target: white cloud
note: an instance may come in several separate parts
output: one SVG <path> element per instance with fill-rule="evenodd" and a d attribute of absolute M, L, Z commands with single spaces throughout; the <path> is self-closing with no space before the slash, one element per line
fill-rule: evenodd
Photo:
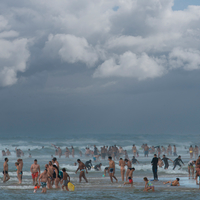
<path fill-rule="evenodd" d="M 17 72 L 23 72 L 27 69 L 26 63 L 29 57 L 29 51 L 27 50 L 27 46 L 28 40 L 24 38 L 17 39 L 15 38 L 12 40 L 8 40 L 4 38 L 14 37 L 19 36 L 17 32 L 12 30 L 8 31 L 3 31 L 9 29 L 9 27 L 7 21 L 4 17 L 0 16 L 0 21 L 4 21 L 3 22 L 1 26 L 0 39 L 0 86 L 7 86 L 12 85 L 16 83 L 18 79 L 17 76 Z"/>
<path fill-rule="evenodd" d="M 93 76 L 96 77 L 109 77 L 113 76 L 120 77 L 133 77 L 138 79 L 139 80 L 143 80 L 149 78 L 153 78 L 161 76 L 166 72 L 165 68 L 162 65 L 163 61 L 155 58 L 150 57 L 145 53 L 143 53 L 139 56 L 129 51 L 130 52 L 125 52 L 124 54 L 119 56 L 118 60 L 118 64 L 115 59 L 111 58 L 98 67 Z"/>

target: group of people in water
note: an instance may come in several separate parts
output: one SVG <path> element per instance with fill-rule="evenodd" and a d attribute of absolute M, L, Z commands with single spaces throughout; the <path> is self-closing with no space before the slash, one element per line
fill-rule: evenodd
<path fill-rule="evenodd" d="M 125 185 L 129 184 L 133 187 L 133 173 L 136 169 L 131 165 L 140 164 L 136 157 L 138 157 L 138 153 L 137 149 L 135 145 L 132 146 L 133 155 L 132 159 L 129 159 L 127 152 L 121 147 L 118 148 L 116 145 L 109 147 L 103 146 L 99 151 L 95 144 L 92 152 L 87 146 L 85 154 L 86 157 L 92 156 L 94 161 L 97 162 L 100 158 L 104 159 L 108 158 L 108 166 L 104 168 L 104 176 L 108 173 L 112 184 L 114 179 L 117 183 L 119 181 L 115 175 L 116 169 L 116 164 L 114 160 L 119 159 L 119 163 L 121 178 Z M 65 168 L 60 169 L 59 163 L 56 157 L 53 157 L 52 160 L 45 164 L 45 169 L 41 174 L 40 167 L 35 158 L 33 165 L 32 163 L 30 169 L 32 176 L 33 184 L 35 187 L 35 193 L 39 187 L 42 186 L 42 192 L 46 194 L 46 187 L 50 190 L 54 184 L 56 188 L 60 188 L 60 184 L 62 188 L 68 190 L 68 184 L 70 181 L 70 177 Z M 158 181 L 158 167 L 164 167 L 164 169 L 168 169 L 169 165 L 169 160 L 174 164 L 173 170 L 177 166 L 181 167 L 181 163 L 184 165 L 180 155 L 173 161 L 166 156 L 172 155 L 172 148 L 170 144 L 166 150 L 164 147 L 159 147 L 149 148 L 147 144 L 143 144 L 141 147 L 144 151 L 144 156 L 148 156 L 149 154 L 153 152 L 154 156 L 151 162 L 153 175 L 154 177 L 153 181 Z M 83 178 L 87 183 L 88 181 L 86 175 L 91 168 L 93 168 L 98 171 L 103 169 L 101 169 L 102 164 L 100 163 L 93 166 L 91 160 L 87 161 L 84 164 L 79 158 L 77 161 L 78 167 L 75 173 L 80 171 L 79 178 L 79 182 L 81 182 Z M 197 160 L 190 160 L 188 164 L 188 169 L 189 177 L 195 178 L 198 184 L 198 178 L 200 175 L 200 155 Z M 23 171 L 23 166 L 24 164 L 22 159 L 18 158 L 15 164 L 17 177 L 20 185 L 22 183 Z M 8 163 L 9 159 L 6 156 L 3 168 L 3 182 L 7 182 L 10 178 L 8 168 Z M 155 191 L 155 188 L 151 182 L 147 177 L 144 177 L 145 186 L 144 191 L 148 191 L 150 190 Z M 71 154 L 74 158 L 75 153 L 72 145 L 71 152 L 67 147 L 65 156 L 67 157 Z M 163 183 L 165 184 L 169 183 L 173 186 L 179 186 L 179 178 L 176 178 L 176 180 L 171 182 L 170 181 Z M 62 152 L 60 148 L 53 145 L 56 149 L 57 156 L 62 157 Z M 191 145 L 189 150 L 190 154 L 190 158 L 193 158 L 192 152 L 196 152 Z M 174 144 L 173 155 L 176 155 L 176 148 Z M 162 159 L 156 155 L 160 155 L 162 153 L 166 153 L 167 155 L 163 154 Z M 17 152 L 20 152 L 20 149 L 16 149 L 16 153 L 17 157 L 19 157 Z M 196 170 L 196 175 L 193 174 Z M 161 166 L 161 162 L 164 164 Z M 161 152 L 158 150 L 161 149 Z"/>

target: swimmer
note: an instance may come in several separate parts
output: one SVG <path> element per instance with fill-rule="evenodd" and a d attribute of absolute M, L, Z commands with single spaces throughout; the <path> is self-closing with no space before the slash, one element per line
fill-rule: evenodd
<path fill-rule="evenodd" d="M 129 171 L 128 178 L 129 182 L 125 182 L 124 185 L 129 184 L 131 184 L 131 187 L 133 187 L 133 183 L 132 176 L 133 178 L 133 173 L 135 170 L 135 168 L 131 168 Z"/>
<path fill-rule="evenodd" d="M 45 169 L 43 173 L 41 173 L 38 180 L 39 180 L 39 186 L 40 184 L 42 188 L 42 192 L 40 193 L 46 193 L 46 187 L 48 179 L 47 169 Z"/>
<path fill-rule="evenodd" d="M 135 163 L 141 164 L 139 162 L 135 157 L 134 155 L 132 159 L 132 164 L 137 164 Z"/>
<path fill-rule="evenodd" d="M 23 160 L 22 159 L 18 159 L 17 161 L 19 164 L 19 170 L 20 172 L 19 175 L 22 183 L 23 170 Z"/>
<path fill-rule="evenodd" d="M 63 192 L 65 187 L 67 191 L 69 191 L 68 186 L 69 181 L 70 183 L 70 175 L 69 177 L 68 173 L 66 173 L 66 168 L 64 168 L 62 169 L 63 175 L 63 185 L 62 186 Z"/>
<path fill-rule="evenodd" d="M 164 169 L 168 169 L 169 165 L 168 160 L 172 161 L 170 162 L 175 162 L 165 156 L 164 154 L 162 160 L 163 160 L 165 165 L 164 168 Z"/>
<path fill-rule="evenodd" d="M 47 171 L 48 178 L 47 181 L 47 185 L 48 189 L 52 189 L 52 187 L 51 183 L 53 179 L 53 175 L 51 169 L 47 163 L 45 166 L 45 167 Z"/>
<path fill-rule="evenodd" d="M 8 173 L 8 160 L 9 162 L 8 158 L 5 158 L 5 161 L 3 165 L 3 174 L 4 176 L 3 181 L 4 183 L 8 181 L 10 178 L 10 177 Z"/>
<path fill-rule="evenodd" d="M 176 179 L 175 181 L 169 181 L 162 183 L 165 184 L 170 183 L 172 187 L 173 186 L 180 186 L 179 181 L 181 179 L 177 178 Z"/>
<path fill-rule="evenodd" d="M 32 174 L 33 184 L 34 186 L 36 182 L 37 183 L 38 176 L 40 175 L 40 165 L 37 164 L 37 159 L 35 159 L 34 162 L 34 164 L 32 164 L 30 170 Z"/>
<path fill-rule="evenodd" d="M 87 174 L 88 173 L 87 168 L 83 162 L 82 163 L 80 159 L 77 160 L 77 161 L 79 165 L 79 166 L 75 172 L 76 174 L 78 170 L 80 170 L 79 181 L 80 184 L 82 177 L 84 178 L 87 183 L 88 181 L 85 175 L 85 170 Z"/>
<path fill-rule="evenodd" d="M 198 178 L 200 182 L 200 167 L 199 165 L 196 169 L 196 177 L 195 175 L 196 184 L 199 185 L 199 189 L 200 188 L 200 184 L 198 182 Z"/>
<path fill-rule="evenodd" d="M 137 150 L 136 146 L 133 144 L 132 151 L 133 151 L 133 155 L 136 156 Z"/>
<path fill-rule="evenodd" d="M 53 173 L 53 177 L 55 181 L 55 188 L 57 189 L 61 188 L 59 186 L 59 181 L 60 183 L 61 178 L 59 174 L 59 170 L 57 166 L 54 164 L 53 167 L 54 172 Z"/>
<path fill-rule="evenodd" d="M 126 164 L 125 161 L 121 158 L 120 157 L 119 163 L 121 175 L 122 181 L 124 181 L 125 168 L 124 168 Z"/>
<path fill-rule="evenodd" d="M 54 183 L 54 178 L 53 179 L 54 169 L 53 169 L 53 164 L 52 164 L 52 161 L 49 161 L 49 164 L 48 164 L 48 173 L 49 173 L 49 179 L 48 179 L 50 181 L 50 187 L 52 187 Z M 49 179 L 50 179 L 50 180 Z"/>
<path fill-rule="evenodd" d="M 59 171 L 59 164 L 56 157 L 55 156 L 52 160 L 53 165 L 56 165 L 58 168 Z"/>
<path fill-rule="evenodd" d="M 87 162 L 86 160 L 85 165 L 88 170 L 90 170 L 92 166 L 92 161 L 90 160 L 88 161 Z"/>
<path fill-rule="evenodd" d="M 153 185 L 147 178 L 148 177 L 144 177 L 144 179 L 143 179 L 145 182 L 145 186 L 144 191 L 149 192 L 147 191 L 152 190 L 154 192 L 155 191 L 155 187 Z"/>
<path fill-rule="evenodd" d="M 102 163 L 96 165 L 95 164 L 94 169 L 97 171 L 101 170 Z"/>
<path fill-rule="evenodd" d="M 196 162 L 197 161 L 194 161 L 192 160 L 188 162 L 188 166 L 189 180 L 191 175 L 190 170 L 192 173 L 192 178 L 194 178 L 194 166 Z"/>
<path fill-rule="evenodd" d="M 193 158 L 193 154 L 194 148 L 193 150 L 192 144 L 189 149 L 190 157 L 191 160 Z"/>
<path fill-rule="evenodd" d="M 118 182 L 117 178 L 114 176 L 115 172 L 115 163 L 112 159 L 112 157 L 108 157 L 109 163 L 109 173 L 111 182 L 113 183 L 113 177 L 116 181 L 117 182 Z"/>
<path fill-rule="evenodd" d="M 173 171 L 175 169 L 177 165 L 180 166 L 181 169 L 181 164 L 180 164 L 181 162 L 184 166 L 183 160 L 182 162 L 181 156 L 177 156 L 179 157 L 174 160 L 174 164 Z"/>

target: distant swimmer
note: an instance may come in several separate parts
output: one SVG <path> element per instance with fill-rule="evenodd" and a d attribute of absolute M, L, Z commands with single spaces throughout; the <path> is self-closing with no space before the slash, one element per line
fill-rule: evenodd
<path fill-rule="evenodd" d="M 189 149 L 190 157 L 191 160 L 193 158 L 193 154 L 194 150 L 192 146 L 192 144 Z"/>
<path fill-rule="evenodd" d="M 182 162 L 181 156 L 177 156 L 179 157 L 174 160 L 174 164 L 173 171 L 175 169 L 177 165 L 181 167 L 181 163 L 180 165 L 181 162 L 184 166 L 183 160 Z"/>
<path fill-rule="evenodd" d="M 154 157 L 151 162 L 152 166 L 152 169 L 154 177 L 154 181 L 158 181 L 157 168 L 158 163 L 158 159 L 156 154 L 154 154 Z"/>
<path fill-rule="evenodd" d="M 188 168 L 189 178 L 190 178 L 192 172 L 192 178 L 194 178 L 194 167 L 195 163 L 197 162 L 192 160 L 188 162 Z"/>
<path fill-rule="evenodd" d="M 169 165 L 168 161 L 169 159 L 172 163 L 173 161 L 172 160 L 168 158 L 164 155 L 163 156 L 162 160 L 164 161 L 164 165 L 165 163 L 164 169 L 168 169 Z"/>
<path fill-rule="evenodd" d="M 19 163 L 17 162 L 15 163 L 17 176 L 19 182 L 17 183 L 20 184 L 22 183 L 20 172 L 20 170 Z"/>
<path fill-rule="evenodd" d="M 71 146 L 71 154 L 74 159 L 74 157 L 75 153 L 74 148 L 75 147 Z"/>
<path fill-rule="evenodd" d="M 5 158 L 5 161 L 3 165 L 3 177 L 4 175 L 3 181 L 4 183 L 8 181 L 10 178 L 9 174 L 8 173 L 8 163 L 9 159 L 7 158 Z"/>
<path fill-rule="evenodd" d="M 179 181 L 181 180 L 179 178 L 175 178 L 177 179 L 173 181 L 169 181 L 162 183 L 164 184 L 168 184 L 169 182 L 171 186 L 180 186 Z"/>
<path fill-rule="evenodd" d="M 177 152 L 176 145 L 174 145 L 173 151 L 173 155 L 176 156 L 177 156 Z"/>
<path fill-rule="evenodd" d="M 161 169 L 164 165 L 163 162 L 159 156 L 158 158 L 158 165 Z"/>
<path fill-rule="evenodd" d="M 195 159 L 198 157 L 199 151 L 198 146 L 196 144 L 194 149 Z"/>
<path fill-rule="evenodd" d="M 85 165 L 88 170 L 91 170 L 92 166 L 92 161 L 90 160 L 88 161 L 87 162 L 86 160 Z"/>
<path fill-rule="evenodd" d="M 111 182 L 113 183 L 113 177 L 116 181 L 117 182 L 118 182 L 117 178 L 114 176 L 115 172 L 115 162 L 113 161 L 111 155 L 109 158 L 108 156 L 109 164 L 109 173 Z"/>
<path fill-rule="evenodd" d="M 76 171 L 75 173 L 77 173 L 78 170 L 80 170 L 79 181 L 80 184 L 82 177 L 84 178 L 87 183 L 88 181 L 85 175 L 85 172 L 88 173 L 87 168 L 83 162 L 82 163 L 80 159 L 77 160 L 77 161 L 79 165 L 79 166 Z"/>
<path fill-rule="evenodd" d="M 69 158 L 70 152 L 70 151 L 66 146 L 65 157 L 68 158 Z"/>
<path fill-rule="evenodd" d="M 129 182 L 125 182 L 124 185 L 129 184 L 131 184 L 131 187 L 133 187 L 133 182 L 132 177 L 133 179 L 133 173 L 135 170 L 135 168 L 130 168 L 129 172 L 128 177 Z"/>
<path fill-rule="evenodd" d="M 41 185 L 42 189 L 42 193 L 46 193 L 46 189 L 48 178 L 47 169 L 45 169 L 43 173 L 40 174 L 39 179 L 39 185 Z"/>
<path fill-rule="evenodd" d="M 67 172 L 66 174 L 66 168 L 64 168 L 62 169 L 63 173 L 63 183 L 62 188 L 64 192 L 64 188 L 68 191 L 69 191 L 68 186 L 69 181 L 70 183 L 70 176 L 69 176 Z"/>
<path fill-rule="evenodd" d="M 126 178 L 126 182 L 128 180 L 128 176 L 129 172 L 132 167 L 131 161 L 127 159 L 124 160 L 127 167 Z"/>
<path fill-rule="evenodd" d="M 147 178 L 148 177 L 144 177 L 143 179 L 145 183 L 145 186 L 144 191 L 147 192 L 150 190 L 152 190 L 154 192 L 155 191 L 155 187 L 154 186 Z"/>
<path fill-rule="evenodd" d="M 30 170 L 32 174 L 33 184 L 34 186 L 36 182 L 37 184 L 38 176 L 40 173 L 40 165 L 37 164 L 37 159 L 35 159 L 34 162 L 34 164 L 32 164 Z"/>
<path fill-rule="evenodd" d="M 147 144 L 145 144 L 144 147 L 144 156 L 147 157 L 148 157 L 149 152 L 149 148 Z"/>
<path fill-rule="evenodd" d="M 95 165 L 94 168 L 96 171 L 100 171 L 101 169 L 102 163 Z"/>
<path fill-rule="evenodd" d="M 138 164 L 136 163 L 141 164 L 139 162 L 135 157 L 134 155 L 132 159 L 132 164 Z"/>
<path fill-rule="evenodd" d="M 122 181 L 124 181 L 125 169 L 125 165 L 126 165 L 124 160 L 121 158 L 120 157 L 119 163 L 121 175 Z"/>

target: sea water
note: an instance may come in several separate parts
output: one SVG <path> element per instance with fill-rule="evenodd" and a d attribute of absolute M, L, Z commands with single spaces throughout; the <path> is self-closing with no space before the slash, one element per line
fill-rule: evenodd
<path fill-rule="evenodd" d="M 190 199 L 197 198 L 200 192 L 199 187 L 195 183 L 195 179 L 188 179 L 187 164 L 190 160 L 188 150 L 190 145 L 199 145 L 199 135 L 195 134 L 181 135 L 183 134 L 170 134 L 166 135 L 158 134 L 136 134 L 102 134 L 98 135 L 94 134 L 84 134 L 62 135 L 57 134 L 53 135 L 43 134 L 39 134 L 32 136 L 15 137 L 11 136 L 5 136 L 0 138 L 0 150 L 10 149 L 11 153 L 9 157 L 9 174 L 11 178 L 7 183 L 3 183 L 3 174 L 0 175 L 1 179 L 0 186 L 0 195 L 1 199 L 134 199 Z M 122 148 L 127 151 L 130 159 L 132 156 L 132 146 L 134 143 L 139 151 L 139 157 L 137 158 L 140 164 L 134 165 L 135 169 L 133 176 L 134 186 L 132 189 L 129 185 L 123 186 L 120 175 L 120 168 L 116 160 L 116 175 L 119 181 L 118 183 L 111 183 L 107 174 L 104 178 L 103 176 L 104 172 L 91 169 L 87 175 L 88 182 L 87 184 L 83 179 L 81 183 L 78 182 L 78 174 L 74 174 L 78 166 L 74 166 L 74 162 L 79 158 L 84 162 L 93 158 L 88 158 L 84 156 L 86 146 L 92 149 L 94 144 L 99 148 L 105 145 L 110 146 L 115 145 L 124 147 Z M 37 193 L 33 193 L 33 188 L 31 176 L 30 167 L 34 159 L 37 159 L 42 171 L 45 169 L 45 165 L 52 159 L 50 155 L 55 155 L 55 148 L 50 144 L 53 144 L 60 147 L 64 154 L 65 148 L 73 146 L 75 150 L 75 157 L 66 158 L 63 154 L 62 158 L 57 158 L 61 168 L 65 167 L 71 178 L 71 182 L 75 185 L 75 192 L 64 192 L 59 189 L 47 190 L 47 194 L 41 194 L 41 190 L 38 190 Z M 185 164 L 181 169 L 172 170 L 173 164 L 169 161 L 170 166 L 168 170 L 161 168 L 158 169 L 159 182 L 154 183 L 156 192 L 149 192 L 147 193 L 143 192 L 144 184 L 143 177 L 153 178 L 152 168 L 150 163 L 153 155 L 149 154 L 149 158 L 145 158 L 141 149 L 142 143 L 146 143 L 150 146 L 162 146 L 167 147 L 169 144 L 176 145 L 178 155 L 180 154 Z M 15 150 L 16 147 L 24 151 L 24 155 L 22 158 L 24 163 L 23 172 L 23 180 L 22 185 L 17 185 L 16 169 L 14 164 L 17 160 Z M 175 180 L 176 176 L 180 178 L 180 187 L 172 187 L 167 185 L 163 185 L 163 181 Z M 92 161 L 94 165 L 100 162 L 103 164 L 102 169 L 108 166 L 108 159 L 97 162 Z M 3 172 L 4 157 L 0 154 L 0 168 Z M 78 151 L 82 151 L 83 155 L 81 158 Z M 177 157 L 169 156 L 170 159 L 174 160 Z M 32 158 L 28 157 L 31 152 Z"/>

